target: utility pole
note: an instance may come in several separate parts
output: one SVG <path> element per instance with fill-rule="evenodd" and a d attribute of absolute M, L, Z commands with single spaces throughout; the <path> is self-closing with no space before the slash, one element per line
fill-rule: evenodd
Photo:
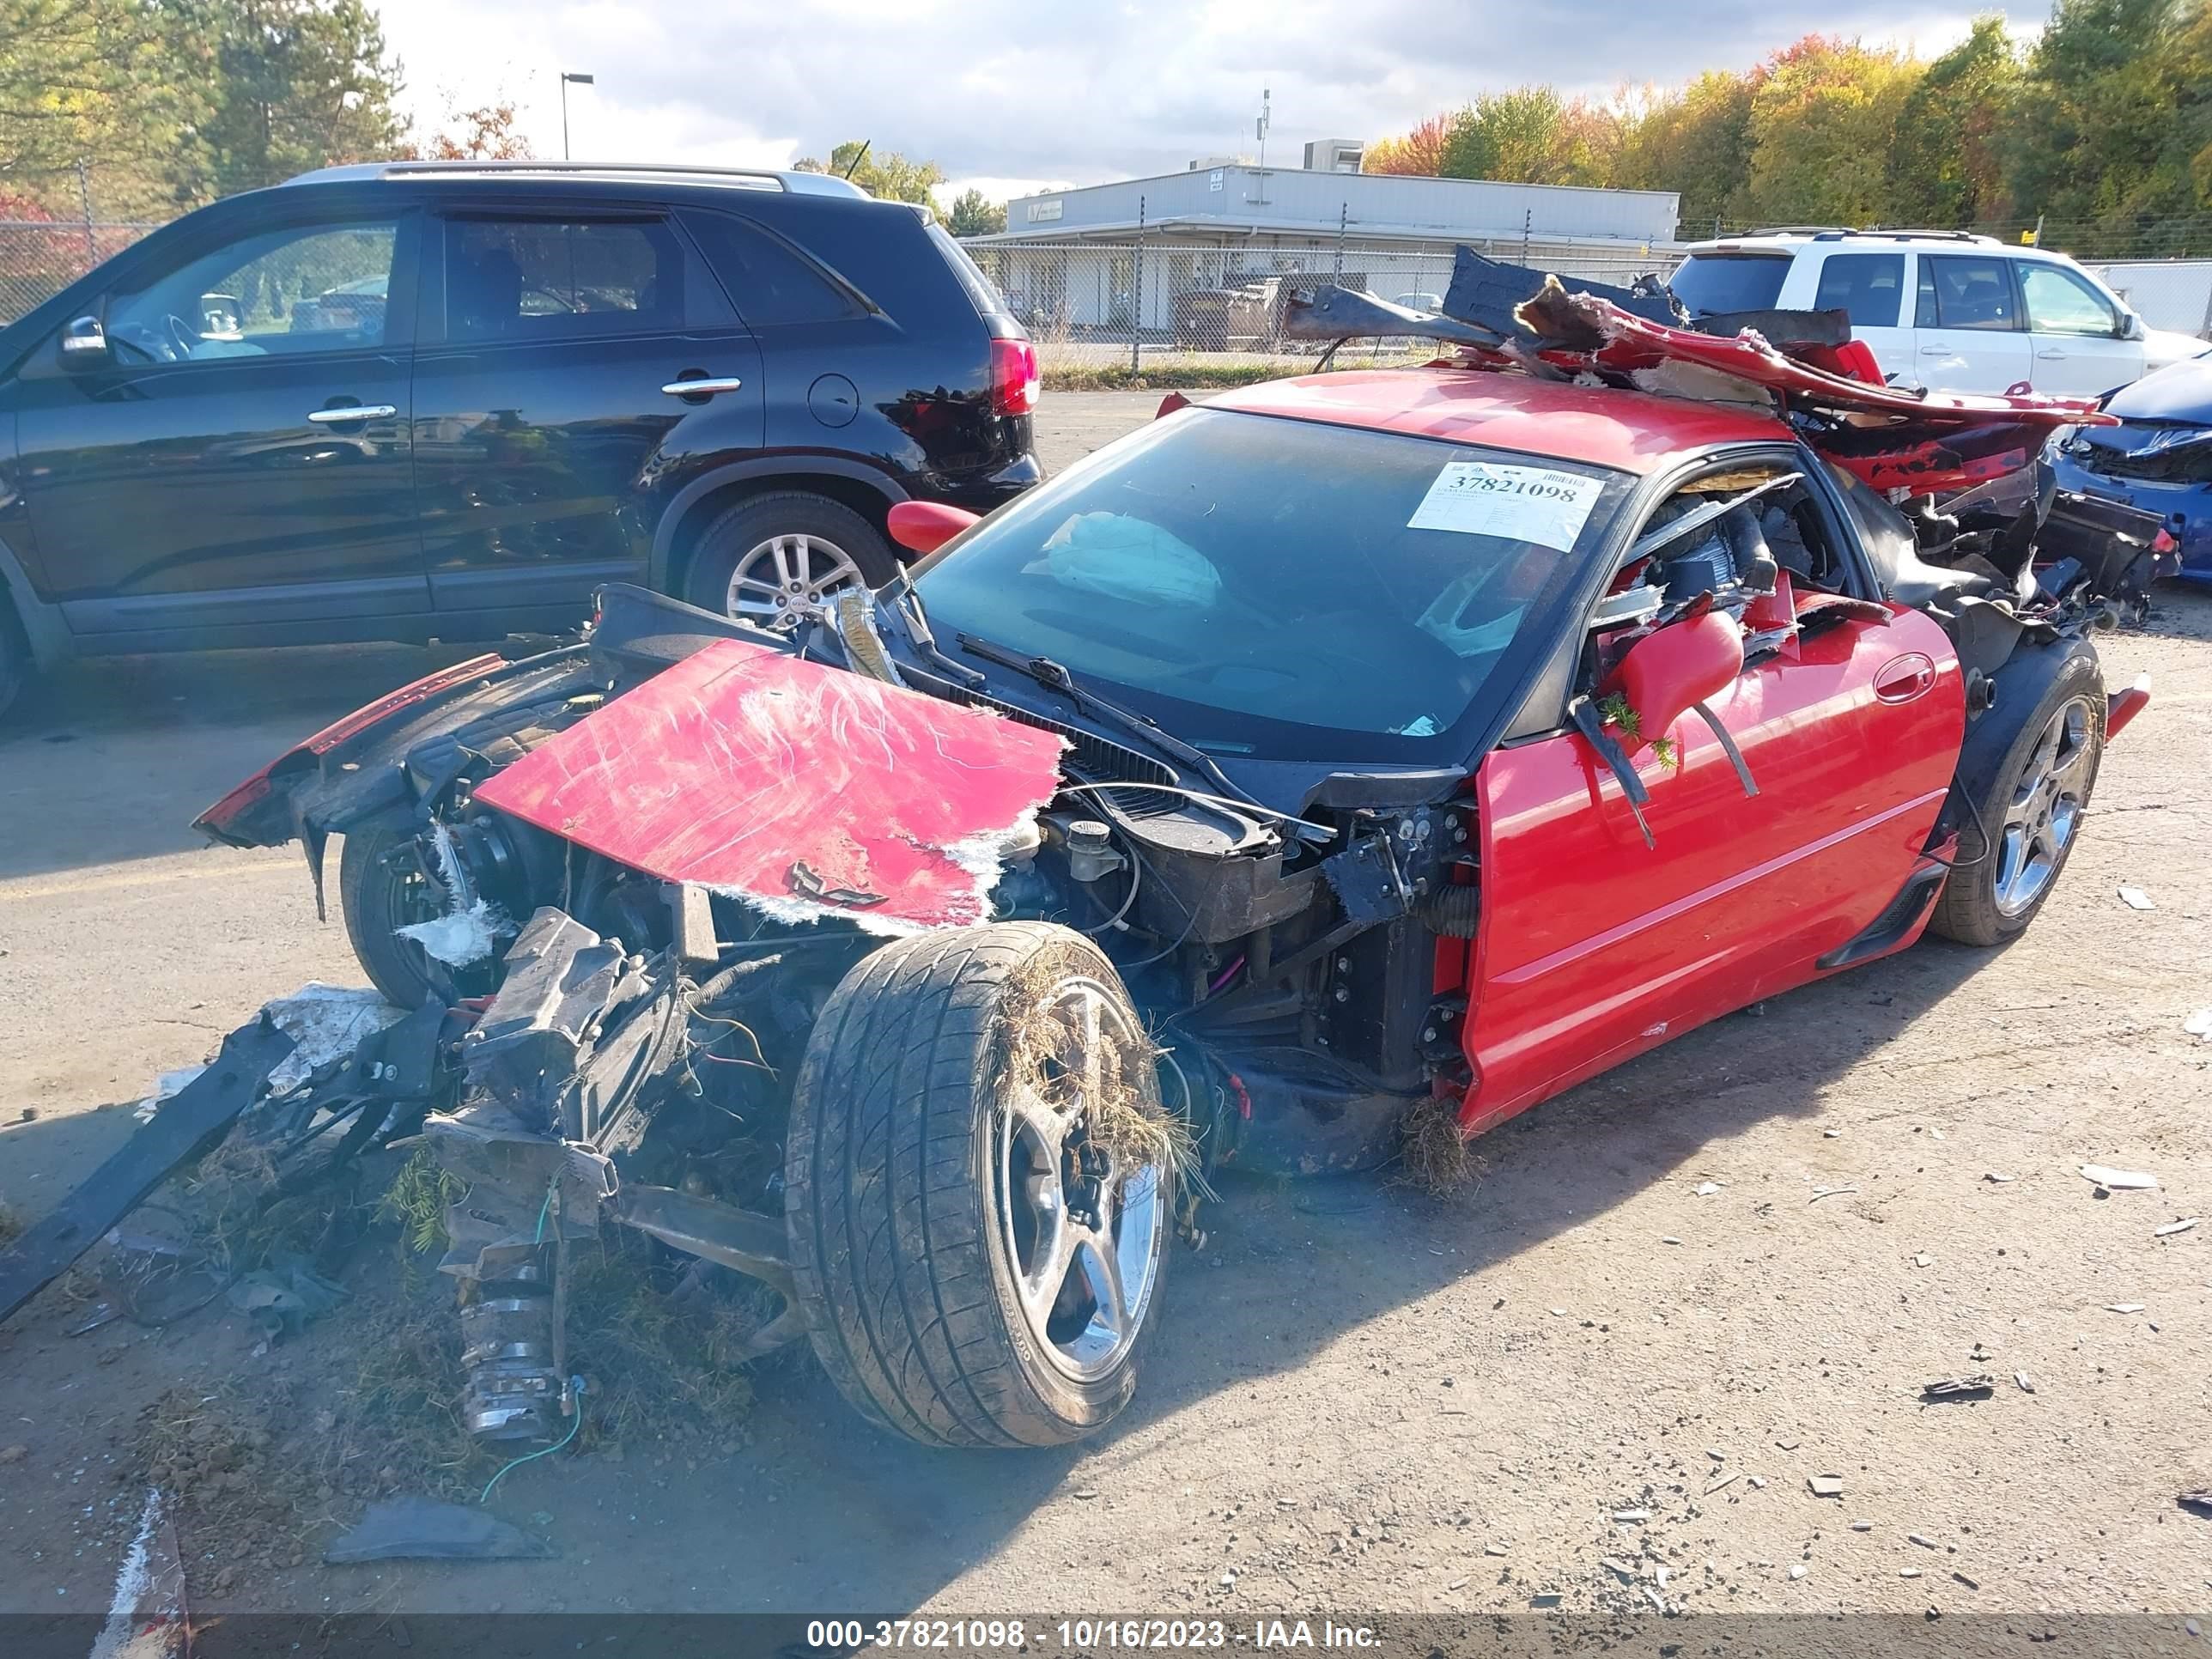
<path fill-rule="evenodd" d="M 568 84 L 595 85 L 594 75 L 588 73 L 562 72 L 559 76 L 562 127 L 563 156 L 564 161 L 570 159 L 570 148 L 567 89 Z"/>
<path fill-rule="evenodd" d="M 1255 125 L 1255 132 L 1260 151 L 1259 161 L 1261 169 L 1264 172 L 1266 166 L 1266 144 L 1271 124 L 1271 91 L 1263 86 L 1262 108 Z"/>

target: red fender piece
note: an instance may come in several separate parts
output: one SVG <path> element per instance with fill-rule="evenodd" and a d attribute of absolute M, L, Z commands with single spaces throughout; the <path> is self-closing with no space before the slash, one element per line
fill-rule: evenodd
<path fill-rule="evenodd" d="M 650 875 L 730 891 L 783 920 L 845 915 L 875 932 L 898 933 L 981 922 L 1009 845 L 1057 789 L 1063 738 L 975 709 L 740 641 L 722 641 L 695 653 L 555 737 L 481 786 L 475 799 Z"/>
<path fill-rule="evenodd" d="M 2119 734 L 2148 704 L 2150 698 L 2148 675 L 2139 678 L 2128 689 L 2109 698 L 2107 707 L 2105 735 L 2107 741 Z"/>
<path fill-rule="evenodd" d="M 1658 629 L 1632 645 L 1601 688 L 1607 696 L 1618 691 L 1635 713 L 1643 744 L 1664 737 L 1686 712 L 1729 685 L 1743 670 L 1743 637 L 1738 623 L 1724 611 L 1711 611 Z"/>

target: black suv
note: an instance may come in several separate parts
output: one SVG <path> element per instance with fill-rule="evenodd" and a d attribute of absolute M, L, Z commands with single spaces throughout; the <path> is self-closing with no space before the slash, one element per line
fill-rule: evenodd
<path fill-rule="evenodd" d="M 368 640 L 459 640 L 574 628 L 602 581 L 638 581 L 770 624 L 841 583 L 894 574 L 884 514 L 909 497 L 986 511 L 1038 480 L 1030 419 L 1039 386 L 1034 348 L 962 249 L 927 213 L 822 174 L 532 163 L 381 164 L 331 169 L 203 209 L 150 235 L 0 333 L 0 703 L 29 664 L 84 653 Z"/>

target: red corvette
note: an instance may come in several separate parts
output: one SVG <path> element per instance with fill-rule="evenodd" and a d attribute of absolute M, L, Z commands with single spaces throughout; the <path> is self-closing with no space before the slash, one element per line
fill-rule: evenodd
<path fill-rule="evenodd" d="M 788 1304 L 760 1346 L 805 1334 L 847 1395 L 874 1421 L 938 1444 L 1051 1443 L 1096 1429 L 1129 1398 L 1171 1236 L 1222 1170 L 1364 1169 L 1394 1156 L 1409 1121 L 1441 1115 L 1468 1135 L 1729 1010 L 1910 946 L 1924 929 L 1986 946 L 2025 929 L 2066 863 L 2103 749 L 2148 697 L 2108 695 L 2090 641 L 2108 574 L 2037 482 L 1904 512 L 1860 479 L 1998 417 L 2035 433 L 2086 412 L 2055 404 L 1916 405 L 1877 386 L 1840 396 L 1707 339 L 1703 356 L 1779 394 L 1768 410 L 1570 381 L 1552 352 L 1522 365 L 1317 374 L 1178 410 L 976 524 L 944 508 L 895 508 L 891 532 L 923 558 L 892 586 L 777 635 L 630 589 L 611 589 L 581 644 L 447 672 L 313 738 L 204 815 L 211 833 L 245 844 L 343 834 L 345 917 L 366 969 L 391 998 L 473 1024 L 429 1133 L 473 1184 L 446 1265 L 463 1280 L 471 1420 L 494 1437 L 556 1434 L 562 1382 L 539 1358 L 557 1239 L 611 1218 L 776 1285 Z"/>

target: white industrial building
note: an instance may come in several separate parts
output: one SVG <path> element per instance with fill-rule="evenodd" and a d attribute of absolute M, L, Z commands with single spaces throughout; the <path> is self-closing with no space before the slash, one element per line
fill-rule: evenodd
<path fill-rule="evenodd" d="M 1126 327 L 1138 313 L 1146 331 L 1172 327 L 1176 295 L 1267 278 L 1343 281 L 1392 297 L 1407 292 L 1442 293 L 1455 244 L 1573 274 L 1616 278 L 1673 264 L 1679 198 L 1674 192 L 1506 184 L 1483 180 L 1359 173 L 1357 142 L 1333 138 L 1306 146 L 1306 167 L 1263 167 L 1238 157 L 1201 160 L 1179 173 L 1026 196 L 1008 204 L 1008 230 L 967 244 L 1004 289 L 1076 329 Z"/>

